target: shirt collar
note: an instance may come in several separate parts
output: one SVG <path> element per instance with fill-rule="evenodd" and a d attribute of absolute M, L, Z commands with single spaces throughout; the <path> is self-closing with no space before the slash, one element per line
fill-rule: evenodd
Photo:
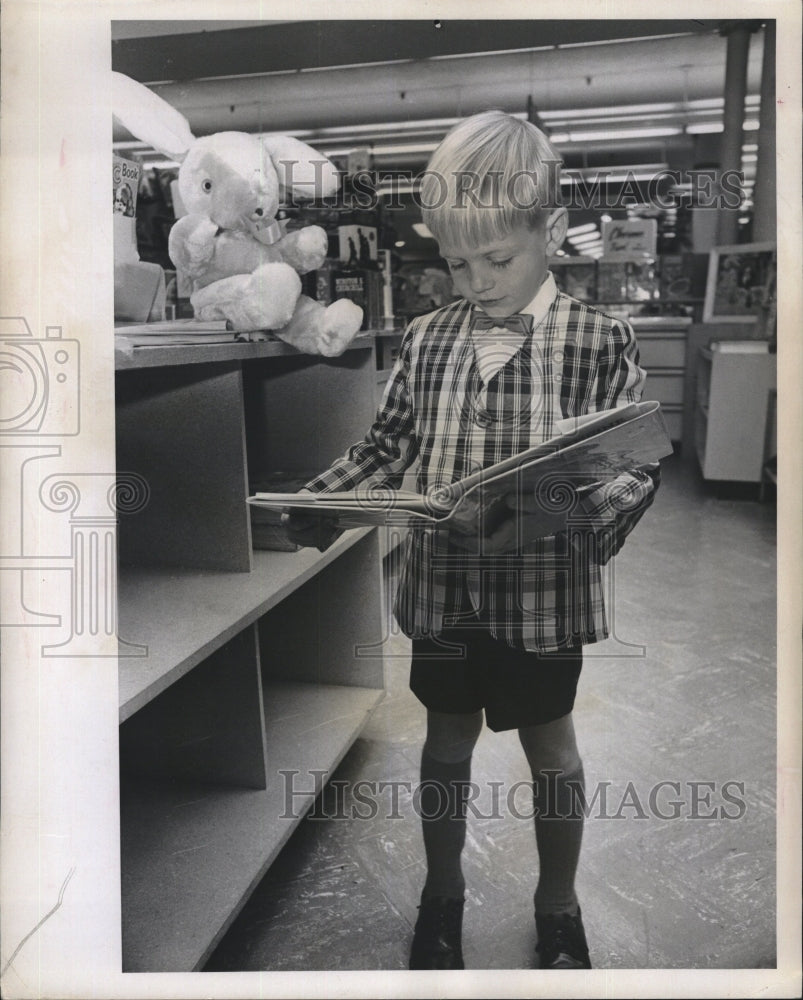
<path fill-rule="evenodd" d="M 523 334 L 519 335 L 504 331 L 499 338 L 485 334 L 478 338 L 472 334 L 471 338 L 475 359 L 483 385 L 487 385 L 502 367 L 521 349 L 526 339 Z M 543 322 L 557 295 L 557 288 L 553 275 L 549 272 L 532 301 L 521 312 L 532 316 L 534 331 Z"/>
<path fill-rule="evenodd" d="M 533 315 L 533 325 L 536 329 L 544 319 L 557 296 L 558 289 L 553 274 L 548 270 L 546 277 L 535 296 L 528 305 L 520 312 Z"/>

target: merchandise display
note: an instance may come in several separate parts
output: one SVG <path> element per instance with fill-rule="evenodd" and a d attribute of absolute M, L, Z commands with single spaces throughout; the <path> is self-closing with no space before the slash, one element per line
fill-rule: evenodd
<path fill-rule="evenodd" d="M 326 254 L 326 234 L 315 226 L 284 234 L 276 219 L 282 187 L 299 197 L 308 196 L 311 183 L 321 198 L 336 192 L 339 180 L 336 169 L 307 145 L 287 136 L 256 137 L 245 133 L 225 132 L 195 140 L 184 117 L 141 84 L 114 72 L 114 114 L 136 137 L 181 160 L 178 191 L 188 213 L 170 230 L 170 258 L 193 282 L 191 301 L 198 320 L 228 320 L 235 330 L 270 330 L 302 351 L 330 356 L 341 354 L 361 326 L 363 314 L 347 299 L 325 307 L 301 294 L 300 275 L 322 264 Z"/>
<path fill-rule="evenodd" d="M 153 263 L 141 260 L 137 249 L 136 214 L 138 193 L 141 176 L 141 167 L 137 162 L 115 155 L 113 159 L 113 227 L 114 251 L 114 287 L 115 319 L 123 321 L 143 322 L 162 318 L 165 304 L 165 278 L 161 267 Z"/>

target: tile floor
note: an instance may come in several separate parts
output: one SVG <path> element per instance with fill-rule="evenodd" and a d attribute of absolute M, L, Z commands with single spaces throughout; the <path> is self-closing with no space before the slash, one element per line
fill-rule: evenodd
<path fill-rule="evenodd" d="M 597 791 L 585 831 L 578 885 L 594 966 L 607 969 L 764 968 L 775 966 L 775 503 L 718 498 L 691 467 L 674 458 L 665 464 L 664 483 L 655 503 L 617 558 L 613 587 L 613 638 L 588 650 L 574 714 L 590 798 Z M 318 806 L 301 824 L 210 959 L 208 970 L 404 970 L 424 872 L 419 828 L 411 796 L 401 783 L 395 810 L 390 791 L 357 782 L 415 782 L 424 726 L 423 710 L 407 688 L 407 641 L 399 638 L 388 666 L 388 694 L 340 765 Z M 484 731 L 475 752 L 473 778 L 482 790 L 469 824 L 464 866 L 468 885 L 463 942 L 467 969 L 527 969 L 535 966 L 531 897 L 538 871 L 534 839 L 524 796 L 507 797 L 529 775 L 515 734 Z M 493 782 L 500 789 L 498 810 L 492 799 Z"/>

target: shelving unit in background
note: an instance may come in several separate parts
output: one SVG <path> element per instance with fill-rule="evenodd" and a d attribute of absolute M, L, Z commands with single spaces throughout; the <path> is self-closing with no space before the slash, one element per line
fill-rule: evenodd
<path fill-rule="evenodd" d="M 326 553 L 253 551 L 247 504 L 249 476 L 324 468 L 367 429 L 375 410 L 377 374 L 376 338 L 365 335 L 337 360 L 305 356 L 278 342 L 138 348 L 117 360 L 117 470 L 138 472 L 149 484 L 149 504 L 119 522 L 119 631 L 146 649 L 147 656 L 120 658 L 120 744 L 123 953 L 124 971 L 187 971 L 201 967 L 383 695 L 383 596 L 378 532 L 368 529 L 348 531 Z"/>
<path fill-rule="evenodd" d="M 641 364 L 648 373 L 642 400 L 655 400 L 661 403 L 661 408 L 672 442 L 682 441 L 685 373 L 686 367 L 688 330 L 691 324 L 690 317 L 633 317 L 629 320 L 634 330 L 639 346 Z"/>
<path fill-rule="evenodd" d="M 766 342 L 750 340 L 714 342 L 710 347 L 699 349 L 697 357 L 694 421 L 695 449 L 703 477 L 709 480 L 760 483 L 767 447 L 766 433 L 769 395 L 776 385 L 776 357 L 768 352 Z"/>

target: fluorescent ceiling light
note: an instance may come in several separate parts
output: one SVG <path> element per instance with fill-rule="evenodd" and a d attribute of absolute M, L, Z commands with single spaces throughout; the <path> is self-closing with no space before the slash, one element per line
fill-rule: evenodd
<path fill-rule="evenodd" d="M 376 195 L 381 197 L 386 195 L 413 194 L 418 192 L 419 188 L 417 184 L 407 183 L 409 184 L 391 184 L 387 186 L 381 186 L 375 190 Z"/>
<path fill-rule="evenodd" d="M 570 142 L 621 140 L 639 138 L 656 138 L 673 136 L 682 134 L 682 128 L 678 126 L 667 127 L 597 130 L 570 132 L 569 137 Z"/>
<path fill-rule="evenodd" d="M 481 52 L 474 51 L 463 53 L 446 54 L 427 57 L 429 61 L 443 61 L 450 60 L 479 58 L 492 55 L 496 56 L 518 54 L 524 54 L 532 52 L 552 51 L 557 47 L 553 45 L 546 45 L 544 46 L 529 47 L 494 50 L 485 50 Z"/>
<path fill-rule="evenodd" d="M 366 132 L 423 130 L 445 128 L 449 128 L 462 119 L 455 117 L 450 118 L 426 119 L 344 126 L 333 126 L 309 130 L 309 134 L 322 135 L 347 135 Z"/>
<path fill-rule="evenodd" d="M 598 229 L 596 223 L 589 223 L 570 228 L 567 231 L 567 236 L 570 237 L 580 235 L 586 233 L 594 232 Z"/>
<path fill-rule="evenodd" d="M 370 153 L 374 156 L 417 153 L 427 153 L 435 150 L 439 143 L 433 141 L 429 143 L 409 144 L 370 145 Z M 320 152 L 329 156 L 343 156 L 355 151 L 355 144 L 335 147 L 321 147 Z"/>
<path fill-rule="evenodd" d="M 591 233 L 584 236 L 574 237 L 568 237 L 569 242 L 573 245 L 579 247 L 598 243 L 601 239 L 599 232 Z"/>
<path fill-rule="evenodd" d="M 696 134 L 709 134 L 720 133 L 724 131 L 724 125 L 720 122 L 708 122 L 704 123 L 699 123 L 689 124 L 686 128 L 686 133 L 691 135 Z"/>
<path fill-rule="evenodd" d="M 625 115 L 650 114 L 668 111 L 681 110 L 682 106 L 675 103 L 657 103 L 651 104 L 600 107 L 596 108 L 539 111 L 540 117 L 546 122 L 553 120 L 614 115 Z"/>
<path fill-rule="evenodd" d="M 405 153 L 432 152 L 437 148 L 439 142 L 434 141 L 425 143 L 393 144 L 381 144 L 369 147 L 372 155 L 385 155 Z"/>
<path fill-rule="evenodd" d="M 678 38 L 688 38 L 690 34 L 683 32 L 678 33 L 669 33 L 660 35 L 640 36 L 629 38 L 598 40 L 568 43 L 560 43 L 555 47 L 559 49 L 566 49 L 582 47 L 588 47 L 604 45 L 621 44 L 626 45 L 634 42 Z"/>
<path fill-rule="evenodd" d="M 396 60 L 382 60 L 364 63 L 303 67 L 297 70 L 281 71 L 283 72 L 302 73 L 306 74 L 333 71 L 337 70 L 358 69 L 396 65 L 413 62 L 413 59 L 398 59 Z"/>

